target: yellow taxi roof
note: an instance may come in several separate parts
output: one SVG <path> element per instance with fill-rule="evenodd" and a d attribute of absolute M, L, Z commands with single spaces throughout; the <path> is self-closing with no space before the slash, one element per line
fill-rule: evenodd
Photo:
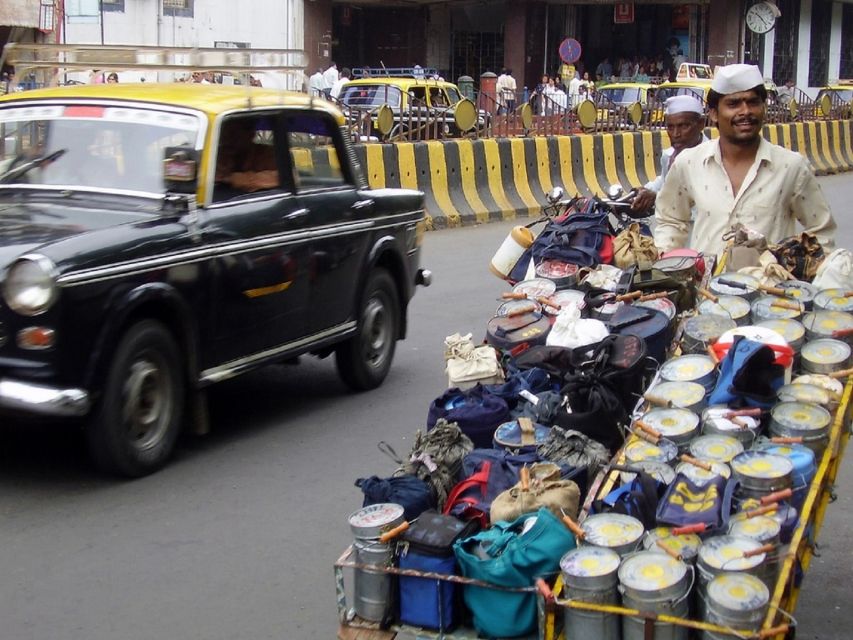
<path fill-rule="evenodd" d="M 0 104 L 25 100 L 58 100 L 73 99 L 96 100 L 122 100 L 160 104 L 199 110 L 212 117 L 225 112 L 245 107 L 249 104 L 254 107 L 288 106 L 318 109 L 331 114 L 341 125 L 345 118 L 334 105 L 326 100 L 310 97 L 303 93 L 238 85 L 237 86 L 213 84 L 185 83 L 120 83 L 108 84 L 76 85 L 17 92 L 0 97 Z"/>
<path fill-rule="evenodd" d="M 624 82 L 613 82 L 598 86 L 597 91 L 614 88 L 644 88 L 648 89 L 657 87 L 656 84 L 643 82 Z"/>

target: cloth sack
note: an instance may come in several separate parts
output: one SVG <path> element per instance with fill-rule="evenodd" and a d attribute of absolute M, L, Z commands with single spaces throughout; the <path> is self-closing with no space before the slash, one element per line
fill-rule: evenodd
<path fill-rule="evenodd" d="M 475 449 L 466 456 L 462 464 L 462 479 L 450 490 L 443 508 L 443 513 L 465 520 L 477 520 L 483 527 L 487 527 L 489 523 L 491 504 L 500 493 L 513 486 L 519 481 L 521 468 L 540 460 L 535 452 L 515 453 L 499 449 Z"/>
<path fill-rule="evenodd" d="M 665 486 L 650 475 L 638 469 L 630 483 L 623 484 L 610 492 L 603 498 L 593 501 L 591 513 L 617 513 L 634 517 L 643 523 L 644 528 L 651 529 L 656 526 L 656 512 L 661 496 L 664 492 Z"/>
<path fill-rule="evenodd" d="M 613 264 L 620 269 L 626 269 L 637 264 L 642 269 L 648 269 L 659 258 L 659 253 L 652 237 L 647 236 L 642 234 L 638 223 L 631 223 L 628 227 L 619 233 L 614 239 L 614 253 Z"/>
<path fill-rule="evenodd" d="M 559 572 L 559 563 L 562 556 L 576 546 L 575 538 L 560 520 L 546 508 L 541 508 L 534 514 L 528 514 L 510 522 L 497 522 L 490 528 L 454 544 L 454 551 L 462 575 L 498 586 L 525 589 L 521 593 L 471 585 L 463 586 L 463 598 L 472 614 L 474 627 L 483 636 L 490 638 L 514 637 L 533 632 L 537 626 L 536 609 L 535 580 L 540 577 L 547 578 Z M 527 520 L 535 516 L 535 521 L 526 528 Z"/>
<path fill-rule="evenodd" d="M 431 429 L 440 418 L 456 423 L 464 434 L 468 436 L 476 447 L 490 447 L 496 427 L 512 419 L 507 404 L 501 397 L 487 393 L 482 385 L 467 389 L 451 388 L 432 402 L 429 408 L 426 427 Z"/>
<path fill-rule="evenodd" d="M 434 491 L 437 507 L 442 508 L 449 492 L 455 484 L 463 466 L 463 460 L 474 448 L 472 441 L 463 433 L 457 424 L 438 419 L 434 427 L 425 433 L 420 430 L 416 432 L 411 452 L 406 460 L 401 459 L 389 444 L 383 441 L 379 443 L 379 448 L 399 465 L 393 475 L 396 477 L 406 475 L 416 476 L 429 484 Z"/>
<path fill-rule="evenodd" d="M 823 248 L 816 236 L 804 231 L 797 235 L 783 240 L 777 244 L 768 247 L 775 257 L 780 265 L 793 275 L 795 279 L 812 282 L 825 256 Z"/>
<path fill-rule="evenodd" d="M 546 339 L 546 345 L 558 346 L 572 348 L 596 343 L 604 339 L 610 332 L 601 320 L 582 318 L 580 310 L 576 305 L 571 305 L 559 312 Z"/>
<path fill-rule="evenodd" d="M 401 505 L 404 509 L 404 518 L 408 521 L 415 519 L 423 512 L 436 506 L 436 501 L 433 489 L 428 483 L 413 475 L 403 475 L 384 479 L 376 476 L 358 479 L 354 484 L 362 490 L 364 496 L 363 507 L 381 503 L 393 503 Z"/>
<path fill-rule="evenodd" d="M 780 265 L 774 255 L 768 250 L 763 252 L 759 258 L 759 266 L 741 268 L 738 272 L 752 276 L 758 279 L 761 285 L 774 286 L 781 282 L 794 279 L 794 276 Z"/>
<path fill-rule="evenodd" d="M 483 385 L 484 392 L 503 399 L 511 411 L 515 409 L 522 397 L 522 391 L 535 395 L 540 392 L 555 388 L 550 376 L 545 370 L 534 367 L 526 370 L 520 370 L 511 363 L 506 368 L 508 372 L 506 380 L 503 384 Z"/>
<path fill-rule="evenodd" d="M 526 513 L 536 511 L 541 507 L 545 507 L 559 517 L 564 513 L 575 519 L 578 513 L 580 498 L 580 489 L 574 481 L 561 479 L 559 467 L 552 463 L 535 463 L 530 468 L 530 479 L 529 486 L 526 490 L 520 482 L 497 496 L 491 505 L 490 518 L 492 523 L 499 521 L 511 521 Z"/>
<path fill-rule="evenodd" d="M 721 261 L 726 271 L 733 272 L 749 267 L 756 267 L 760 265 L 760 256 L 767 248 L 767 242 L 765 237 L 759 233 L 753 231 L 738 223 L 727 233 L 722 238 L 728 242 L 722 256 Z"/>
<path fill-rule="evenodd" d="M 813 283 L 819 290 L 834 288 L 838 288 L 846 290 L 853 290 L 853 253 L 847 249 L 839 248 L 832 252 L 821 264 L 816 273 Z"/>
<path fill-rule="evenodd" d="M 586 485 L 610 459 L 609 451 L 604 445 L 576 431 L 566 430 L 557 426 L 553 426 L 545 442 L 537 447 L 537 453 L 541 459 L 551 461 L 557 464 L 585 471 L 573 478 L 586 494 Z"/>
<path fill-rule="evenodd" d="M 470 388 L 478 383 L 487 384 L 493 384 L 503 382 L 504 374 L 499 362 L 497 353 L 493 347 L 486 345 L 474 346 L 470 333 L 464 336 L 457 333 L 445 338 L 445 348 L 446 372 L 448 376 L 448 388 Z"/>

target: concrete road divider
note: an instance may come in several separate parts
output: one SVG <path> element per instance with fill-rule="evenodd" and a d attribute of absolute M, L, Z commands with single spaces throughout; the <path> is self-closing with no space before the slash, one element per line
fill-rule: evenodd
<path fill-rule="evenodd" d="M 568 195 L 602 195 L 609 184 L 618 183 L 627 189 L 645 184 L 657 175 L 661 151 L 670 144 L 666 132 L 661 130 L 543 137 L 434 141 L 410 143 L 356 145 L 356 151 L 370 186 L 417 188 L 425 193 L 429 228 L 450 227 L 536 216 L 545 201 L 545 194 L 555 186 L 562 186 Z M 798 152 L 808 158 L 819 175 L 853 170 L 853 133 L 850 120 L 765 125 L 764 136 L 770 141 Z M 315 154 L 310 160 L 316 163 L 328 162 L 328 156 Z M 718 137 L 717 129 L 706 131 L 712 137 Z"/>

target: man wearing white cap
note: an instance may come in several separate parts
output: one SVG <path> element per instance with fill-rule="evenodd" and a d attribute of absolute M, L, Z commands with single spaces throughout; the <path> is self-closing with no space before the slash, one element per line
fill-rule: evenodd
<path fill-rule="evenodd" d="M 691 206 L 696 210 L 690 247 L 708 254 L 721 254 L 725 247 L 722 236 L 738 223 L 765 236 L 768 242 L 774 243 L 796 234 L 796 220 L 809 232 L 815 234 L 824 247 L 833 248 L 836 224 L 807 160 L 799 154 L 770 143 L 761 136 L 767 96 L 761 71 L 754 65 L 734 64 L 717 68 L 708 97 L 709 116 L 720 132 L 719 138 L 685 151 L 671 164 L 666 181 L 656 199 L 656 216 L 655 243 L 663 251 L 685 246 L 690 230 Z"/>
<path fill-rule="evenodd" d="M 656 197 L 663 185 L 670 166 L 675 157 L 685 149 L 693 147 L 708 139 L 704 136 L 703 131 L 705 121 L 703 105 L 694 95 L 676 95 L 667 99 L 664 104 L 665 125 L 672 146 L 662 152 L 660 163 L 660 172 L 656 179 L 649 182 L 642 188 L 638 192 L 632 203 L 632 209 L 636 211 L 647 211 L 654 206 Z"/>

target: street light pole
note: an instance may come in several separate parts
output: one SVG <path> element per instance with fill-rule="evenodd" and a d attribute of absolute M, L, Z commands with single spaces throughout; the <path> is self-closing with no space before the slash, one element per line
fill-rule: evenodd
<path fill-rule="evenodd" d="M 99 0 L 100 29 L 100 42 L 103 46 L 105 42 L 104 35 L 104 17 L 103 0 Z"/>

